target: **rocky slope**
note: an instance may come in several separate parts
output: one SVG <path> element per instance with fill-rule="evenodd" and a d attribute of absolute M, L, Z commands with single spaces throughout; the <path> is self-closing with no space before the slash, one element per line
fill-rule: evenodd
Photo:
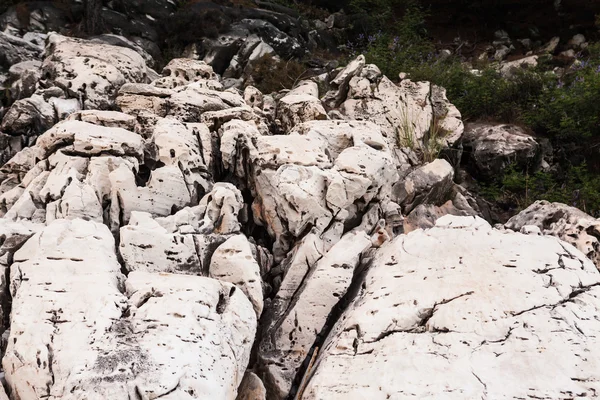
<path fill-rule="evenodd" d="M 237 399 L 534 398 L 594 397 L 600 390 L 598 238 L 595 219 L 562 204 L 538 203 L 502 226 L 492 228 L 486 220 L 485 205 L 454 180 L 464 147 L 470 146 L 473 166 L 491 174 L 511 158 L 537 163 L 540 145 L 525 134 L 505 126 L 464 127 L 459 111 L 447 100 L 444 89 L 428 83 L 403 80 L 397 85 L 361 56 L 330 77 L 328 93 L 320 93 L 315 81 L 300 81 L 292 90 L 266 95 L 254 88 L 226 88 L 223 76 L 202 60 L 174 59 L 157 75 L 138 50 L 52 34 L 34 52 L 10 38 L 11 87 L 20 89 L 3 116 L 0 136 L 4 142 L 0 172 L 0 263 L 4 272 L 0 285 L 3 336 L 2 363 L 6 393 L 12 399 Z M 431 134 L 442 126 L 442 137 Z"/>

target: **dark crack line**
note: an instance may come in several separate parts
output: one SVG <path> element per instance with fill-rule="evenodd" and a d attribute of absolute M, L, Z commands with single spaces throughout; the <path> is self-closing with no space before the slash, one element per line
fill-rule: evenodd
<path fill-rule="evenodd" d="M 484 388 L 483 399 L 487 398 L 487 386 L 481 379 L 474 371 L 471 371 L 472 375 L 476 378 L 483 387 Z"/>

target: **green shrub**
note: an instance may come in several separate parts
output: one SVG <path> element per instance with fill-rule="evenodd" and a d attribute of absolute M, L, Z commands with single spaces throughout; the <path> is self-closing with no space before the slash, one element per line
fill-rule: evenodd
<path fill-rule="evenodd" d="M 590 47 L 588 57 L 578 63 L 574 72 L 563 77 L 544 91 L 535 105 L 526 115 L 526 122 L 537 130 L 562 139 L 569 139 L 577 141 L 594 136 L 600 135 L 600 43 Z"/>
<path fill-rule="evenodd" d="M 562 171 L 552 172 L 539 171 L 533 174 L 525 173 L 512 166 L 507 169 L 502 177 L 489 185 L 481 184 L 479 189 L 482 196 L 488 200 L 498 203 L 517 212 L 527 207 L 537 200 L 545 200 L 564 203 L 578 208 L 596 217 L 600 216 L 600 177 L 588 170 L 587 165 L 583 164 L 579 166 L 569 166 Z"/>

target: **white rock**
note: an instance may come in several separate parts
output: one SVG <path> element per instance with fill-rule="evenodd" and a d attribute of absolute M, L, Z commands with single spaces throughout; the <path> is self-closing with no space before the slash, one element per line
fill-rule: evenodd
<path fill-rule="evenodd" d="M 175 210 L 182 209 L 190 204 L 190 194 L 180 169 L 176 166 L 165 166 L 152 171 L 149 181 L 145 187 L 137 187 L 133 170 L 122 164 L 109 173 L 109 178 L 111 190 L 111 229 L 116 230 L 122 224 L 127 224 L 132 211 L 145 211 L 150 213 L 154 216 L 168 216 Z"/>
<path fill-rule="evenodd" d="M 296 89 L 280 99 L 277 108 L 277 117 L 281 122 L 284 131 L 288 131 L 296 125 L 300 123 L 312 120 L 324 120 L 328 118 L 326 113 L 319 99 L 314 94 L 314 90 L 308 89 Z M 300 88 L 308 88 L 309 86 L 304 85 Z"/>
<path fill-rule="evenodd" d="M 136 395 L 148 398 L 156 398 L 168 395 L 178 398 L 203 399 L 207 398 L 234 399 L 247 366 L 256 329 L 256 316 L 251 304 L 241 291 L 229 284 L 202 277 L 132 272 L 125 283 L 126 296 L 120 291 L 122 278 L 114 249 L 114 239 L 105 225 L 79 220 L 56 220 L 26 243 L 15 255 L 15 263 L 11 268 L 11 289 L 13 300 L 9 346 L 3 361 L 6 378 L 13 395 L 22 398 L 77 399 L 126 399 Z"/>
<path fill-rule="evenodd" d="M 119 87 L 128 82 L 145 82 L 148 73 L 144 60 L 138 53 L 133 50 L 123 47 L 97 43 L 75 38 L 69 38 L 56 34 L 49 34 L 46 52 L 47 56 L 42 67 L 49 80 L 69 93 L 70 97 L 77 98 L 82 97 L 83 109 L 109 109 L 113 104 Z"/>
<path fill-rule="evenodd" d="M 531 231 L 535 226 L 545 235 L 555 236 L 568 243 L 574 246 L 591 260 L 600 268 L 600 243 L 599 239 L 600 233 L 600 221 L 578 209 L 561 203 L 552 203 L 545 201 L 537 201 L 527 208 L 511 218 L 505 225 L 509 229 L 517 231 L 525 229 Z"/>
<path fill-rule="evenodd" d="M 455 399 L 474 398 L 537 397 L 558 398 L 569 392 L 573 396 L 593 396 L 599 382 L 597 334 L 600 323 L 594 316 L 600 307 L 600 275 L 592 263 L 574 248 L 553 238 L 495 231 L 484 221 L 468 217 L 445 216 L 440 219 L 437 227 L 426 231 L 419 230 L 398 238 L 377 250 L 357 296 L 339 320 L 322 347 L 302 399 L 319 399 L 433 397 Z"/>
<path fill-rule="evenodd" d="M 209 272 L 210 277 L 226 282 L 232 283 L 240 288 L 252 303 L 258 319 L 263 311 L 263 298 L 262 281 L 260 273 L 260 268 L 253 256 L 251 248 L 247 238 L 243 235 L 235 235 L 228 239 L 216 249 L 212 256 Z"/>
<path fill-rule="evenodd" d="M 406 178 L 398 183 L 395 201 L 403 206 L 407 214 L 419 204 L 425 204 L 442 205 L 445 201 L 449 199 L 453 187 L 454 169 L 446 160 L 437 159 L 432 162 L 416 169 L 407 175 Z"/>
<path fill-rule="evenodd" d="M 258 352 L 265 372 L 265 385 L 270 393 L 269 398 L 282 399 L 287 396 L 296 373 L 309 352 L 318 334 L 323 328 L 330 312 L 337 302 L 344 296 L 350 285 L 355 269 L 359 263 L 361 253 L 371 247 L 371 238 L 363 231 L 354 231 L 346 234 L 316 264 L 311 273 L 306 276 L 300 292 L 296 294 L 294 300 L 284 314 L 275 320 L 267 320 L 267 329 L 263 335 L 263 341 Z"/>
<path fill-rule="evenodd" d="M 98 344 L 125 310 L 125 298 L 119 291 L 120 266 L 114 253 L 114 239 L 104 225 L 78 220 L 57 220 L 31 238 L 14 256 L 15 263 L 11 266 L 11 292 L 14 299 L 8 348 L 3 359 L 3 368 L 13 396 L 20 398 L 74 398 L 69 389 L 76 389 L 76 383 L 80 375 L 93 369 L 103 350 Z M 90 394 L 94 391 L 94 387 L 86 387 Z"/>
<path fill-rule="evenodd" d="M 257 325 L 256 317 L 251 304 L 240 290 L 229 284 L 206 278 L 180 275 L 133 272 L 128 277 L 126 287 L 132 309 L 131 328 L 133 332 L 144 332 L 135 338 L 135 342 L 147 354 L 150 370 L 138 376 L 138 391 L 148 398 L 156 398 L 167 395 L 173 398 L 208 399 L 223 399 L 234 400 L 250 358 L 250 353 Z"/>
<path fill-rule="evenodd" d="M 512 163 L 524 170 L 534 171 L 541 161 L 541 146 L 535 139 L 518 126 L 502 124 L 486 124 L 475 123 L 467 125 L 463 138 L 463 144 L 471 171 L 474 176 L 487 179 L 497 176 Z"/>
<path fill-rule="evenodd" d="M 133 132 L 135 131 L 136 121 L 134 116 L 115 111 L 93 110 L 82 110 L 72 114 L 66 119 L 72 120 L 76 120 L 107 127 L 118 127 Z"/>

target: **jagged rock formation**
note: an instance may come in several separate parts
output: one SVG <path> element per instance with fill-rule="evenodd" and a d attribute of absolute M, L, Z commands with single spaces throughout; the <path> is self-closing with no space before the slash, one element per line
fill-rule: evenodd
<path fill-rule="evenodd" d="M 158 76 L 150 69 L 142 51 L 115 44 L 119 37 L 88 41 L 49 35 L 44 58 L 12 66 L 10 88 L 17 96 L 4 117 L 1 139 L 11 144 L 1 155 L 7 160 L 0 169 L 0 263 L 5 279 L 0 281 L 0 321 L 5 332 L 2 365 L 11 399 L 86 399 L 173 398 L 200 399 L 300 399 L 429 396 L 458 398 L 592 396 L 598 385 L 596 353 L 599 271 L 572 244 L 597 261 L 592 220 L 558 205 L 542 204 L 551 210 L 528 210 L 506 226 L 525 233 L 496 230 L 477 216 L 483 214 L 476 197 L 454 182 L 464 127 L 458 110 L 448 102 L 443 89 L 425 82 L 393 82 L 361 56 L 330 78 L 329 90 L 321 99 L 316 81 L 301 81 L 290 91 L 266 95 L 250 85 L 243 91 L 231 87 L 206 61 L 172 59 Z M 513 156 L 509 151 L 487 156 L 500 164 Z M 271 26 L 250 22 L 260 32 L 272 32 Z"/>
<path fill-rule="evenodd" d="M 525 229 L 532 226 L 536 227 L 545 235 L 555 236 L 568 243 L 573 245 L 595 263 L 600 269 L 600 221 L 574 207 L 559 203 L 550 203 L 546 201 L 537 201 L 526 209 L 513 217 L 505 224 L 506 228 L 517 231 Z"/>

